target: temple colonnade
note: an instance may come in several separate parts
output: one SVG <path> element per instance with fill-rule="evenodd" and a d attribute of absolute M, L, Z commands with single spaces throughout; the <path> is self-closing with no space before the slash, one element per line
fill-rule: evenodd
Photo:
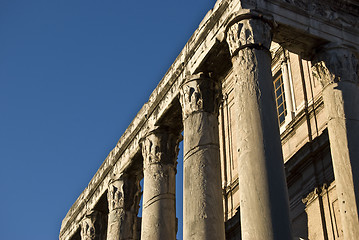
<path fill-rule="evenodd" d="M 218 111 L 221 98 L 221 82 L 217 79 L 218 73 L 202 69 L 196 73 L 187 74 L 180 87 L 178 94 L 182 119 L 176 119 L 182 123 L 183 128 L 176 128 L 167 124 L 157 124 L 140 139 L 144 182 L 141 230 L 141 239 L 158 239 L 175 240 L 177 230 L 175 201 L 177 155 L 183 131 L 184 152 L 183 157 L 183 176 L 184 180 L 183 199 L 183 227 L 184 239 L 206 240 L 204 239 L 224 240 L 225 236 L 219 144 Z M 230 61 L 233 70 L 236 113 L 237 118 L 235 124 L 237 145 L 235 149 L 238 159 L 241 235 L 243 240 L 260 240 L 293 239 L 292 232 L 281 142 L 273 91 L 270 48 L 276 26 L 273 16 L 250 10 L 241 10 L 231 15 L 226 24 L 222 39 L 229 51 Z M 359 202 L 359 99 L 358 58 L 352 48 L 338 43 L 325 43 L 313 49 L 313 73 L 322 83 L 324 104 L 328 117 L 328 128 L 332 160 L 336 182 L 344 235 L 346 240 L 354 240 L 359 234 L 358 206 Z M 137 226 L 138 205 L 141 193 L 139 182 L 142 176 L 129 174 L 125 172 L 118 172 L 113 174 L 107 188 L 108 216 L 103 216 L 92 209 L 83 218 L 81 226 L 81 239 L 94 239 L 123 240 L 138 239 Z M 103 217 L 107 218 L 107 230 L 100 223 Z"/>

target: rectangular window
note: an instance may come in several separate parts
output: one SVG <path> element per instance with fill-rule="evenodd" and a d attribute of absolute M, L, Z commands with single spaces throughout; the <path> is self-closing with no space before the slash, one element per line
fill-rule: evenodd
<path fill-rule="evenodd" d="M 287 111 L 286 106 L 284 89 L 283 82 L 282 73 L 280 72 L 278 72 L 275 76 L 273 81 L 276 104 L 279 125 L 282 125 L 284 122 L 286 114 L 287 116 Z"/>

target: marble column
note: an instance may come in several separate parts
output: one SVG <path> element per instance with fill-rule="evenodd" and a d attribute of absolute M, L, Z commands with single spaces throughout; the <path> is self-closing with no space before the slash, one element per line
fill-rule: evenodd
<path fill-rule="evenodd" d="M 141 140 L 142 153 L 144 160 L 144 188 L 143 199 L 142 220 L 141 239 L 162 240 L 162 239 L 171 240 L 176 240 L 176 217 L 175 194 L 175 177 L 176 173 L 177 157 L 179 149 L 179 143 L 181 139 L 180 133 L 176 133 L 168 129 L 163 128 L 152 131 Z"/>
<path fill-rule="evenodd" d="M 132 240 L 137 239 L 137 216 L 141 194 L 140 193 L 140 177 L 133 174 L 122 174 L 119 176 L 113 175 L 111 180 L 109 181 L 108 190 L 108 206 L 109 210 L 108 219 L 107 236 L 107 240 Z"/>
<path fill-rule="evenodd" d="M 220 85 L 207 75 L 200 73 L 189 78 L 182 86 L 180 92 L 180 102 L 182 106 L 182 112 L 184 128 L 184 161 L 183 165 L 184 169 L 183 216 L 183 229 L 184 239 L 203 240 L 224 240 L 224 218 L 221 183 L 221 168 L 219 156 L 219 138 L 218 121 L 219 89 Z"/>
<path fill-rule="evenodd" d="M 105 240 L 106 236 L 105 221 L 105 217 L 101 212 L 94 210 L 90 210 L 92 211 L 88 211 L 80 223 L 81 229 L 80 236 L 81 234 L 81 240 Z"/>
<path fill-rule="evenodd" d="M 228 23 L 226 37 L 232 58 L 236 110 L 236 135 L 238 144 L 235 151 L 238 155 L 240 208 L 242 240 L 263 240 L 292 239 L 289 211 L 288 197 L 280 137 L 273 88 L 271 69 L 271 56 L 269 50 L 271 42 L 271 32 L 272 28 L 270 18 L 249 10 L 240 13 Z"/>
<path fill-rule="evenodd" d="M 359 233 L 358 205 L 359 201 L 359 84 L 359 69 L 358 58 L 348 49 L 342 46 L 332 43 L 323 47 L 315 57 L 313 61 L 313 74 L 320 79 L 323 89 L 322 91 L 324 104 L 328 117 L 328 129 L 331 153 L 341 216 L 343 229 L 344 239 L 349 240 L 358 239 Z"/>

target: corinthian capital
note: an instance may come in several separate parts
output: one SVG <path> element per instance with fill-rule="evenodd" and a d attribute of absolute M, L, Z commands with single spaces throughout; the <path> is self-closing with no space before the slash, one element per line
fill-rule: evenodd
<path fill-rule="evenodd" d="M 147 134 L 141 141 L 142 153 L 144 160 L 145 168 L 150 164 L 168 164 L 176 166 L 176 161 L 179 150 L 179 143 L 181 139 L 180 133 L 169 129 L 161 128 L 152 131 Z"/>
<path fill-rule="evenodd" d="M 108 207 L 110 212 L 114 210 L 118 210 L 119 212 L 124 211 L 129 211 L 136 212 L 137 210 L 136 202 L 138 202 L 140 197 L 140 177 L 134 174 L 129 174 L 123 173 L 119 175 L 113 174 L 111 179 L 108 184 L 108 190 L 107 194 L 108 200 Z"/>
<path fill-rule="evenodd" d="M 242 49 L 247 47 L 252 48 L 269 50 L 271 44 L 272 36 L 272 31 L 271 33 L 273 23 L 272 19 L 257 12 L 249 11 L 243 11 L 234 15 L 231 20 L 228 24 L 226 30 L 226 39 L 229 46 L 230 52 L 232 57 L 236 55 Z"/>
<path fill-rule="evenodd" d="M 313 61 L 313 68 L 312 66 L 313 75 L 319 79 L 323 87 L 324 87 L 332 83 L 345 81 L 350 82 L 357 84 L 359 83 L 359 66 L 358 59 L 351 50 L 342 46 L 331 43 L 324 46 L 314 58 Z"/>
<path fill-rule="evenodd" d="M 116 209 L 123 209 L 124 207 L 124 180 L 122 175 L 120 178 L 116 179 L 111 179 L 108 186 L 108 203 L 109 211 L 112 211 Z"/>
<path fill-rule="evenodd" d="M 104 224 L 105 221 L 102 213 L 98 211 L 93 210 L 88 212 L 87 212 L 80 224 L 81 226 L 81 239 L 84 240 L 104 240 L 104 234 L 106 231 Z"/>
<path fill-rule="evenodd" d="M 218 114 L 218 109 L 220 98 L 220 84 L 212 79 L 207 75 L 201 73 L 192 76 L 181 86 L 180 93 L 180 102 L 182 107 L 183 119 L 185 119 L 193 113 L 198 112 L 207 112 L 211 113 Z"/>

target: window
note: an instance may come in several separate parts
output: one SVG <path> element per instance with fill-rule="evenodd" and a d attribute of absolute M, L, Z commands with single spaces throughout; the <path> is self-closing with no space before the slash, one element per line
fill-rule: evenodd
<path fill-rule="evenodd" d="M 275 98 L 279 125 L 281 125 L 283 124 L 285 120 L 285 116 L 287 115 L 287 111 L 285 97 L 283 82 L 283 79 L 281 71 L 279 71 L 275 76 L 273 81 L 274 87 Z"/>

